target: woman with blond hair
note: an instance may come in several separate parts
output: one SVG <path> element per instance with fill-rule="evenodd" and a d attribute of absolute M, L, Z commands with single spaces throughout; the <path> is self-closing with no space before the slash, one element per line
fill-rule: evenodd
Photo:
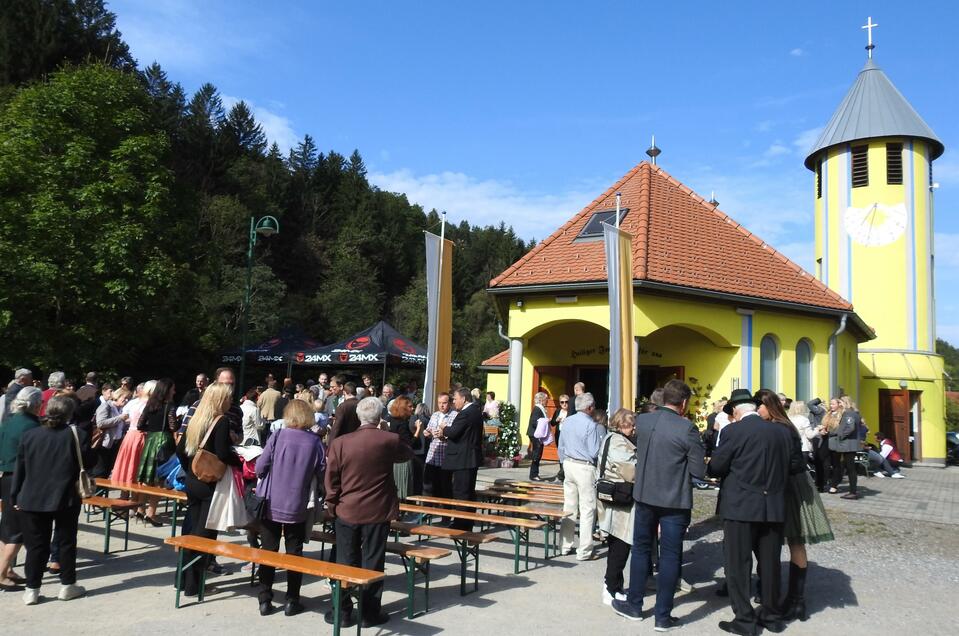
<path fill-rule="evenodd" d="M 862 422 L 861 417 L 851 399 L 847 395 L 830 401 L 830 411 L 826 416 L 823 423 L 829 435 L 829 447 L 832 459 L 832 478 L 829 491 L 832 494 L 837 494 L 844 468 L 849 481 L 849 491 L 840 498 L 852 500 L 859 499 L 857 488 L 858 477 L 855 464 L 855 456 L 862 446 L 859 433 Z"/>
<path fill-rule="evenodd" d="M 302 555 L 304 542 L 312 522 L 307 519 L 311 493 L 318 493 L 324 481 L 325 451 L 319 436 L 309 431 L 314 424 L 313 408 L 304 400 L 292 400 L 283 411 L 284 428 L 271 435 L 262 453 L 257 460 L 256 470 L 258 479 L 257 494 L 266 499 L 265 513 L 260 522 L 260 538 L 262 550 L 279 551 L 280 536 L 284 538 L 286 554 Z M 274 567 L 262 566 L 259 570 L 260 590 L 258 595 L 260 615 L 272 614 Z M 288 570 L 285 615 L 290 616 L 300 613 L 303 609 L 300 599 L 302 575 Z M 317 510 L 314 494 L 313 511 Z"/>
<path fill-rule="evenodd" d="M 229 423 L 225 415 L 232 403 L 232 385 L 214 382 L 203 393 L 199 404 L 176 448 L 176 453 L 185 474 L 184 480 L 188 506 L 187 515 L 191 535 L 215 539 L 218 531 L 206 529 L 206 523 L 217 482 L 205 482 L 197 478 L 192 469 L 193 459 L 200 448 L 213 454 L 228 467 L 241 465 L 241 461 L 233 450 Z M 184 571 L 183 589 L 187 596 L 197 595 L 202 575 L 207 566 L 209 555 L 204 555 Z M 184 562 L 190 562 L 196 555 L 189 552 L 184 555 Z"/>
<path fill-rule="evenodd" d="M 627 562 L 632 544 L 634 512 L 632 503 L 620 504 L 597 499 L 597 514 L 599 529 L 608 535 L 607 543 L 608 547 L 607 562 L 602 598 L 605 605 L 611 605 L 613 600 L 626 600 L 623 572 Z M 599 478 L 615 482 L 631 483 L 635 480 L 636 458 L 636 447 L 632 440 L 635 429 L 635 413 L 626 409 L 618 409 L 608 423 L 608 433 L 601 445 Z"/>

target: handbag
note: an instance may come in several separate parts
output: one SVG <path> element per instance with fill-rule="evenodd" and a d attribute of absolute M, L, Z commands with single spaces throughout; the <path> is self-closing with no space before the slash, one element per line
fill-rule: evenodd
<path fill-rule="evenodd" d="M 81 498 L 86 498 L 94 496 L 96 489 L 95 482 L 87 473 L 84 468 L 81 448 L 76 426 L 70 425 L 75 444 L 75 449 L 79 467 L 79 474 L 76 487 L 78 493 Z"/>
<path fill-rule="evenodd" d="M 244 500 L 237 485 L 238 480 L 234 478 L 233 470 L 227 470 L 217 482 L 210 505 L 208 516 L 205 522 L 205 528 L 209 530 L 228 531 L 238 528 L 243 528 L 248 525 L 250 521 L 244 505 Z"/>
<path fill-rule="evenodd" d="M 269 491 L 270 471 L 266 476 L 257 483 L 256 487 L 248 490 L 244 496 L 244 502 L 247 513 L 250 519 L 250 525 L 258 524 L 264 518 L 267 508 L 267 499 Z M 276 445 L 282 432 L 282 428 L 275 433 L 276 438 L 274 441 L 273 452 L 275 453 Z"/>
<path fill-rule="evenodd" d="M 629 482 L 614 482 L 604 478 L 606 464 L 609 447 L 612 437 L 608 436 L 602 455 L 599 473 L 600 477 L 597 481 L 596 485 L 597 489 L 597 499 L 610 503 L 622 505 L 633 503 L 632 493 L 633 489 L 633 484 Z"/>
<path fill-rule="evenodd" d="M 215 454 L 207 451 L 203 448 L 207 443 L 212 432 L 222 417 L 222 416 L 210 425 L 191 463 L 192 470 L 196 478 L 200 481 L 207 483 L 218 483 L 223 476 L 227 467 Z"/>

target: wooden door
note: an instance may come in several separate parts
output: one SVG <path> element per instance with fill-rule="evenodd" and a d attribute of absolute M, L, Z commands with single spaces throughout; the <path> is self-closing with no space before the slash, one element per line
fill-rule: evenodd
<path fill-rule="evenodd" d="M 542 391 L 547 394 L 546 410 L 550 418 L 559 406 L 558 401 L 560 395 L 566 393 L 571 394 L 570 385 L 570 367 L 538 367 L 534 368 L 533 380 L 534 392 Z M 542 459 L 554 461 L 558 461 L 558 455 L 555 441 L 544 448 Z M 530 409 L 532 409 L 533 400 L 531 395 L 530 400 Z M 523 431 L 528 424 L 528 420 L 523 423 Z M 554 429 L 553 436 L 555 440 L 556 433 Z"/>
<path fill-rule="evenodd" d="M 905 390 L 880 390 L 879 395 L 880 430 L 892 439 L 904 460 L 909 463 L 913 460 L 912 445 L 910 441 L 910 399 L 909 392 Z"/>

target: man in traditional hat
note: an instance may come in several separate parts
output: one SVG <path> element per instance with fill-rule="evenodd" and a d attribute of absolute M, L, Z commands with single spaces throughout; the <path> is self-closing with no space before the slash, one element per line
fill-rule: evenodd
<path fill-rule="evenodd" d="M 746 389 L 736 389 L 725 407 L 731 411 L 734 423 L 723 430 L 721 439 L 708 464 L 708 473 L 722 479 L 718 509 L 724 525 L 724 546 L 725 568 L 729 597 L 735 616 L 733 621 L 719 621 L 719 627 L 726 632 L 744 635 L 758 634 L 762 627 L 771 632 L 781 632 L 785 628 L 778 606 L 780 591 L 780 555 L 783 542 L 783 524 L 785 516 L 785 489 L 790 471 L 791 439 L 786 427 L 763 419 L 756 412 L 758 406 Z M 750 583 L 753 552 L 756 552 L 761 579 L 762 606 L 755 610 L 750 600 Z"/>

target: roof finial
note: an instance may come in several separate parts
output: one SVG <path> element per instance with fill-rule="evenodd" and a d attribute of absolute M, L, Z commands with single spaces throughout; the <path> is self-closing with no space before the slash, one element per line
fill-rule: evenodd
<path fill-rule="evenodd" d="M 652 165 L 657 165 L 657 157 L 661 154 L 661 150 L 655 145 L 655 135 L 652 135 L 651 146 L 646 150 L 646 154 L 650 157 Z"/>
<path fill-rule="evenodd" d="M 867 24 L 860 28 L 867 30 L 868 36 L 868 43 L 866 47 L 868 58 L 872 59 L 873 50 L 875 46 L 872 39 L 872 29 L 880 25 L 872 23 L 871 16 L 867 17 Z"/>

